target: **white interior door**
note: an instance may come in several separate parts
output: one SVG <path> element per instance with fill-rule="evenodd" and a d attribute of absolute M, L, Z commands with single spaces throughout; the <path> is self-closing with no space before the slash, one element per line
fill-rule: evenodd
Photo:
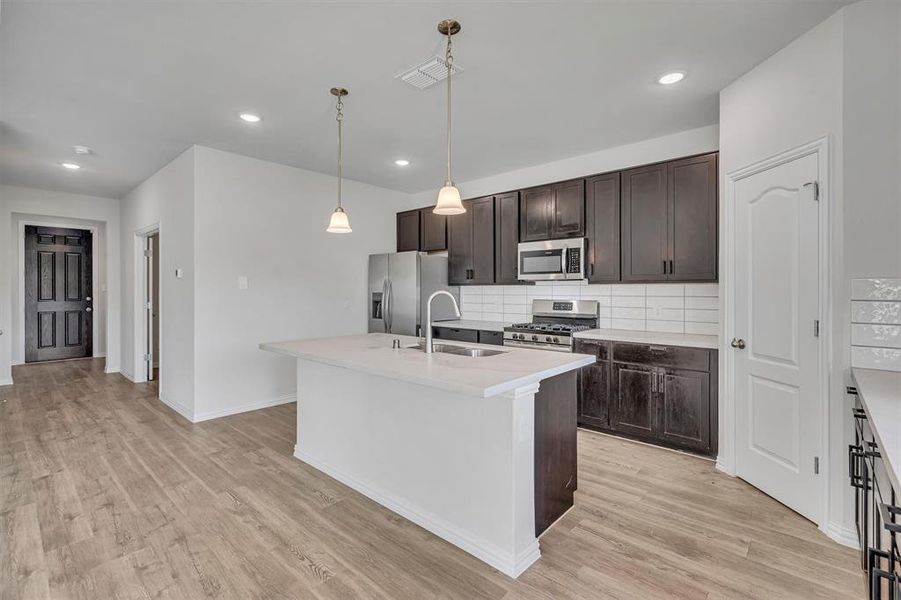
<path fill-rule="evenodd" d="M 815 152 L 735 181 L 735 244 L 734 335 L 730 351 L 734 353 L 734 383 L 737 475 L 814 522 L 819 521 L 819 488 L 815 471 L 822 454 L 818 327 L 819 312 L 818 217 L 819 204 L 816 196 L 818 157 Z"/>
<path fill-rule="evenodd" d="M 154 316 L 156 309 L 154 305 L 154 256 L 155 250 L 153 242 L 154 239 L 152 235 L 145 238 L 145 270 L 146 278 L 145 317 L 146 329 L 145 333 L 146 345 L 145 361 L 146 369 L 146 377 L 148 381 L 154 380 L 154 358 L 156 351 L 154 340 Z"/>

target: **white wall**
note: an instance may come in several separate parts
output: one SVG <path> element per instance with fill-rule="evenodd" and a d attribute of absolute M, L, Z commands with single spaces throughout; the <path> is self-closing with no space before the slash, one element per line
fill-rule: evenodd
<path fill-rule="evenodd" d="M 194 409 L 194 348 L 195 332 L 194 309 L 195 270 L 194 231 L 194 149 L 190 148 L 121 199 L 122 297 L 123 301 L 121 346 L 122 350 L 122 373 L 134 381 L 143 381 L 146 374 L 141 358 L 140 339 L 135 337 L 135 325 L 143 326 L 142 306 L 139 298 L 142 288 L 141 278 L 143 274 L 141 248 L 136 232 L 158 224 L 160 233 L 160 250 L 158 258 L 160 265 L 160 399 L 190 419 Z M 175 268 L 183 268 L 184 278 L 176 279 Z"/>
<path fill-rule="evenodd" d="M 574 178 L 603 173 L 695 154 L 715 151 L 719 148 L 718 125 L 711 125 L 634 143 L 606 149 L 588 154 L 571 157 L 548 163 L 536 165 L 475 180 L 456 182 L 464 198 L 474 198 Z M 417 206 L 425 206 L 436 201 L 438 188 L 415 194 L 413 204 Z"/>
<path fill-rule="evenodd" d="M 848 401 L 843 391 L 849 380 L 850 279 L 863 276 L 898 276 L 901 272 L 901 185 L 897 172 L 901 157 L 901 103 L 899 38 L 901 34 L 901 17 L 896 2 L 859 2 L 842 9 L 721 91 L 720 102 L 720 155 L 721 175 L 827 135 L 830 141 L 830 185 L 832 293 L 833 304 L 830 390 L 830 508 L 828 528 L 837 537 L 853 535 L 852 500 L 845 476 L 845 450 L 851 431 Z M 729 265 L 721 263 L 720 272 L 725 272 Z"/>
<path fill-rule="evenodd" d="M 0 229 L 3 233 L 3 250 L 0 254 L 0 279 L 3 283 L 0 293 L 0 328 L 4 332 L 0 339 L 0 383 L 11 382 L 10 365 L 24 361 L 24 319 L 22 310 L 19 265 L 21 260 L 20 235 L 23 222 L 37 222 L 76 227 L 95 227 L 98 233 L 97 250 L 94 259 L 98 264 L 94 306 L 97 334 L 94 339 L 95 355 L 107 354 L 106 372 L 117 372 L 120 368 L 120 327 L 119 202 L 114 199 L 11 186 L 0 186 Z"/>
<path fill-rule="evenodd" d="M 409 195 L 347 180 L 343 184 L 344 203 L 354 232 L 343 236 L 324 231 L 336 199 L 336 179 L 331 176 L 201 147 L 195 147 L 195 251 L 195 356 L 196 386 L 195 421 L 294 399 L 296 385 L 295 361 L 258 350 L 260 342 L 366 332 L 365 303 L 369 254 L 395 250 L 395 213 L 412 205 Z M 250 289 L 238 290 L 237 277 L 247 276 Z M 161 376 L 164 382 L 167 374 L 162 367 Z M 161 241 L 164 253 L 167 242 Z"/>

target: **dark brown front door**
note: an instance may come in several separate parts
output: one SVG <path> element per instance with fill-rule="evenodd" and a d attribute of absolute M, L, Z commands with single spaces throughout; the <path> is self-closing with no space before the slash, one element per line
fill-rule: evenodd
<path fill-rule="evenodd" d="M 25 227 L 25 362 L 33 362 L 88 357 L 92 355 L 92 233 L 85 230 L 30 226 Z"/>

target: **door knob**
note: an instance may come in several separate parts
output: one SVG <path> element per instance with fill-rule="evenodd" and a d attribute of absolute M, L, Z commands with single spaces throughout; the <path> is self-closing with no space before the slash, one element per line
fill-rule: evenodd
<path fill-rule="evenodd" d="M 734 348 L 740 349 L 744 349 L 746 346 L 745 341 L 742 339 L 738 339 L 734 338 L 731 342 L 731 346 Z"/>
<path fill-rule="evenodd" d="M 86 312 L 92 312 L 92 308 L 90 307 L 86 307 Z"/>

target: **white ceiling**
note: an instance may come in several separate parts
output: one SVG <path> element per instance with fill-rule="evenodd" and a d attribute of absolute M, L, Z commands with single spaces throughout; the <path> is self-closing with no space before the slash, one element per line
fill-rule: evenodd
<path fill-rule="evenodd" d="M 0 179 L 3 183 L 115 197 L 122 195 L 194 143 L 322 172 L 334 173 L 336 146 L 332 85 L 350 88 L 346 102 L 345 176 L 408 193 L 441 186 L 444 176 L 444 88 L 440 85 L 421 92 L 395 79 L 395 75 L 444 50 L 435 24 L 445 16 L 460 19 L 464 30 L 455 39 L 455 58 L 464 70 L 454 84 L 455 180 L 462 181 L 718 122 L 718 90 L 848 2 L 842 0 L 646 2 L 636 0 L 624 2 L 229 2 L 5 2 L 0 25 L 2 136 Z M 77 172 L 64 171 L 57 163 L 75 159 L 70 146 L 89 145 L 97 154 L 76 159 L 85 167 Z M 655 83 L 657 75 L 675 68 L 689 72 L 684 82 L 666 88 Z M 262 114 L 264 121 L 251 127 L 235 118 L 244 109 Z M 403 170 L 392 163 L 400 156 L 413 162 Z"/>

